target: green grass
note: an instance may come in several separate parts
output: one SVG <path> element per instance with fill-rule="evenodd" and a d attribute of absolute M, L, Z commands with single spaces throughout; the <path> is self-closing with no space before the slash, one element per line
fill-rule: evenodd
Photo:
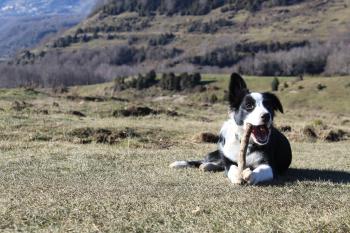
<path fill-rule="evenodd" d="M 285 176 L 269 184 L 257 186 L 234 186 L 220 173 L 203 173 L 196 169 L 172 170 L 167 167 L 173 160 L 200 158 L 208 152 L 215 149 L 217 145 L 194 142 L 193 136 L 206 131 L 217 133 L 227 116 L 227 106 L 221 101 L 215 104 L 203 105 L 200 95 L 222 94 L 228 80 L 226 75 L 208 75 L 203 79 L 216 81 L 209 86 L 217 86 L 221 89 L 204 93 L 181 93 L 180 98 L 168 92 L 157 92 L 167 97 L 160 101 L 152 94 L 158 90 L 135 94 L 128 91 L 116 94 L 117 97 L 130 99 L 129 103 L 108 100 L 104 102 L 71 101 L 63 97 L 55 97 L 45 93 L 49 90 L 42 90 L 41 94 L 33 95 L 22 89 L 0 90 L 0 102 L 4 110 L 0 112 L 0 231 L 7 232 L 217 232 L 350 232 L 350 145 L 349 140 L 333 143 L 327 143 L 320 139 L 313 144 L 296 138 L 304 126 L 311 124 L 319 125 L 326 124 L 327 129 L 342 129 L 350 132 L 350 125 L 344 120 L 349 120 L 349 91 L 343 85 L 350 82 L 348 78 L 308 78 L 276 93 L 281 98 L 286 110 L 285 115 L 276 117 L 276 125 L 290 125 L 294 131 L 286 135 L 291 139 L 293 150 L 292 170 Z M 71 134 L 72 130 L 87 127 L 98 129 L 123 129 L 127 127 L 134 129 L 139 135 L 122 139 L 117 143 L 111 144 L 93 143 L 84 144 Z M 113 117 L 111 111 L 136 104 L 157 108 L 172 108 L 179 112 L 181 116 L 171 117 L 164 114 L 135 118 Z M 92 86 L 71 88 L 69 95 L 90 96 L 103 95 L 111 83 Z M 247 81 L 252 90 L 269 90 L 270 78 L 248 77 Z M 34 105 L 20 112 L 10 108 L 14 100 L 24 100 Z M 72 110 L 82 111 L 88 116 L 82 119 L 68 113 Z M 319 92 L 315 87 L 320 81 L 328 87 Z M 37 109 L 48 109 L 49 115 L 38 113 Z M 299 103 L 305 94 L 310 99 Z M 299 90 L 297 85 L 303 85 L 305 89 Z M 279 79 L 291 82 L 293 78 Z M 60 105 L 53 107 L 53 101 Z"/>

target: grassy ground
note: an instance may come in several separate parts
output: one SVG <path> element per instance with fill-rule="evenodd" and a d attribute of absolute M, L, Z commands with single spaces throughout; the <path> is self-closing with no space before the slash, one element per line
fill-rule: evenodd
<path fill-rule="evenodd" d="M 285 104 L 286 113 L 282 118 L 280 114 L 276 120 L 276 126 L 289 125 L 293 131 L 286 134 L 292 140 L 293 156 L 292 170 L 287 175 L 272 183 L 264 185 L 239 187 L 231 185 L 222 173 L 203 173 L 196 169 L 180 170 L 170 170 L 167 165 L 177 159 L 201 158 L 204 154 L 216 148 L 215 144 L 200 143 L 192 138 L 203 131 L 217 133 L 226 116 L 226 105 L 221 101 L 215 104 L 204 103 L 205 97 L 216 93 L 221 100 L 227 79 L 222 76 L 205 76 L 206 81 L 214 81 L 210 86 L 218 86 L 219 90 L 214 88 L 202 93 L 163 93 L 164 97 L 155 96 L 156 90 L 150 90 L 147 94 L 126 92 L 115 94 L 119 98 L 126 98 L 129 102 L 112 100 L 93 102 L 81 99 L 69 100 L 64 95 L 84 96 L 91 95 L 95 96 L 109 93 L 110 84 L 72 88 L 68 94 L 57 96 L 45 90 L 38 92 L 30 90 L 0 90 L 0 197 L 0 230 L 4 232 L 26 231 L 47 232 L 214 232 L 350 232 L 350 141 L 325 142 L 321 136 L 331 130 L 341 129 L 350 133 L 349 101 L 350 87 L 346 87 L 350 78 L 310 78 L 294 84 L 292 78 L 280 79 L 281 83 L 288 82 L 290 86 L 277 93 Z M 179 116 L 158 115 L 141 117 L 112 117 L 112 111 L 132 105 L 146 105 L 155 109 L 170 109 L 178 111 Z M 247 77 L 247 81 L 253 90 L 269 90 L 270 78 Z M 303 134 L 303 128 L 307 125 L 313 126 L 319 138 L 311 141 Z M 86 117 L 73 116 L 71 110 L 81 111 Z M 316 88 L 319 82 L 328 87 L 321 91 Z M 24 108 L 16 110 L 15 99 Z M 133 131 L 124 138 L 120 132 Z M 93 135 L 87 128 L 97 130 Z"/>

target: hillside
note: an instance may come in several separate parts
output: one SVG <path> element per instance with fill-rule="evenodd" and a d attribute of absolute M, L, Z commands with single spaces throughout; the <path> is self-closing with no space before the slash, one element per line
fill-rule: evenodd
<path fill-rule="evenodd" d="M 67 51 L 83 48 L 101 48 L 109 46 L 122 45 L 145 50 L 146 56 L 144 63 L 157 61 L 159 67 L 172 67 L 187 64 L 205 66 L 229 67 L 235 64 L 248 54 L 260 52 L 267 52 L 286 51 L 296 47 L 302 47 L 313 42 L 324 42 L 349 34 L 350 9 L 344 1 L 334 0 L 316 0 L 311 1 L 292 1 L 288 4 L 267 5 L 270 1 L 259 1 L 260 5 L 255 6 L 229 4 L 222 1 L 208 9 L 193 6 L 196 1 L 188 1 L 193 5 L 174 6 L 174 10 L 162 10 L 162 1 L 152 8 L 151 0 L 145 5 L 145 9 L 137 5 L 118 6 L 113 3 L 108 4 L 95 11 L 95 14 L 67 32 L 62 37 L 51 42 L 39 50 L 51 50 L 57 48 Z M 127 3 L 131 1 L 122 1 Z M 158 48 L 162 48 L 160 52 Z"/>
<path fill-rule="evenodd" d="M 95 0 L 82 1 L 78 0 L 67 0 L 63 1 L 51 0 L 32 0 L 28 1 L 20 0 L 0 0 L 0 20 L 5 23 L 0 24 L 0 58 L 9 58 L 15 54 L 19 50 L 31 48 L 38 45 L 41 42 L 45 42 L 45 40 L 58 33 L 61 33 L 79 23 L 89 12 L 95 1 Z"/>
<path fill-rule="evenodd" d="M 0 0 L 0 16 L 40 16 L 47 15 L 70 14 L 75 13 L 80 14 L 94 5 L 95 0 L 84 0 L 86 1 L 78 0 Z"/>
<path fill-rule="evenodd" d="M 42 79 L 52 78 L 47 72 L 53 72 L 56 80 L 63 80 L 67 77 L 66 73 L 72 73 L 69 84 L 85 84 L 84 77 L 88 75 L 93 80 L 100 82 L 118 77 L 143 73 L 153 69 L 158 72 L 173 71 L 178 73 L 185 72 L 227 73 L 235 70 L 243 74 L 269 76 L 279 75 L 294 76 L 306 74 L 343 75 L 350 74 L 350 32 L 350 6 L 343 0 L 292 0 L 288 1 L 276 0 L 239 1 L 221 0 L 214 1 L 152 0 L 145 1 L 137 0 L 125 0 L 121 1 L 109 0 L 98 6 L 88 18 L 49 42 L 32 50 L 21 53 L 12 64 L 20 66 L 30 83 L 43 83 Z M 45 81 L 46 85 L 51 85 L 52 81 Z M 85 74 L 78 74 L 78 70 Z M 41 71 L 49 69 L 53 71 Z"/>
<path fill-rule="evenodd" d="M 9 58 L 14 55 L 18 51 L 25 49 L 29 49 L 33 47 L 38 46 L 38 43 L 45 41 L 45 38 L 49 38 L 54 35 L 70 28 L 77 24 L 81 21 L 81 17 L 71 16 L 67 16 L 63 17 L 55 15 L 57 16 L 37 16 L 21 17 L 17 16 L 5 17 L 0 17 L 0 20 L 6 21 L 6 24 L 0 25 L 1 34 L 0 35 L 0 58 Z"/>
<path fill-rule="evenodd" d="M 131 39 L 133 46 L 147 46 L 151 39 L 158 40 L 158 44 L 168 48 L 177 48 L 183 50 L 186 56 L 193 56 L 203 54 L 215 48 L 226 46 L 235 43 L 264 43 L 269 44 L 278 43 L 300 43 L 313 40 L 326 41 L 336 34 L 344 32 L 349 32 L 350 10 L 343 1 L 324 1 L 318 0 L 314 1 L 305 1 L 301 3 L 287 6 L 267 7 L 255 12 L 250 12 L 244 9 L 239 11 L 231 10 L 225 5 L 202 15 L 168 15 L 141 16 L 136 12 L 124 12 L 114 15 L 109 15 L 103 9 L 65 34 L 78 37 L 86 34 L 92 36 L 91 40 L 86 43 L 72 43 L 66 47 L 75 48 L 82 46 L 97 47 L 120 44 L 130 44 Z M 174 38 L 162 41 L 159 36 L 168 33 L 174 34 Z M 92 37 L 96 31 L 99 36 Z M 153 44 L 157 45 L 157 40 Z"/>

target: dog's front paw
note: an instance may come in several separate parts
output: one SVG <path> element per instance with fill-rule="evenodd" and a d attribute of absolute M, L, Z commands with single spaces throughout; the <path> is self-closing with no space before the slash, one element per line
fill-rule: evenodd
<path fill-rule="evenodd" d="M 242 176 L 243 180 L 249 184 L 254 184 L 254 175 L 251 169 L 249 168 L 247 168 L 243 171 Z"/>
<path fill-rule="evenodd" d="M 237 185 L 239 184 L 243 184 L 243 180 L 240 174 L 239 173 L 237 166 L 233 165 L 232 165 L 229 170 L 227 174 L 227 175 L 229 179 L 232 183 Z"/>

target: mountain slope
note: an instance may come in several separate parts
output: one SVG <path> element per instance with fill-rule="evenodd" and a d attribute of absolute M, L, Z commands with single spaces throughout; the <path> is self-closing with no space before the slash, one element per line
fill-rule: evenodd
<path fill-rule="evenodd" d="M 0 0 L 0 16 L 39 16 L 48 15 L 67 14 L 71 14 L 82 13 L 82 10 L 87 7 L 91 7 L 95 2 L 91 0 L 81 1 L 83 0 L 29 0 L 31 1 L 25 0 Z"/>
<path fill-rule="evenodd" d="M 251 0 L 247 1 L 225 0 L 106 0 L 107 4 L 97 7 L 88 18 L 59 36 L 29 51 L 22 52 L 12 61 L 5 65 L 2 73 L 4 86 L 26 85 L 57 86 L 66 86 L 106 81 L 125 76 L 148 72 L 152 69 L 159 73 L 172 72 L 178 73 L 187 72 L 228 73 L 234 70 L 243 74 L 269 76 L 301 76 L 305 74 L 318 75 L 350 75 L 350 8 L 344 0 Z"/>
<path fill-rule="evenodd" d="M 150 46 L 160 46 L 166 49 L 176 48 L 184 52 L 181 57 L 192 57 L 205 54 L 218 48 L 235 44 L 257 44 L 258 48 L 262 44 L 269 45 L 278 43 L 285 44 L 288 48 L 305 44 L 305 42 L 319 41 L 323 42 L 329 40 L 333 37 L 350 31 L 349 25 L 350 21 L 350 9 L 344 1 L 334 0 L 313 0 L 311 1 L 301 1 L 283 6 L 267 6 L 262 4 L 257 10 L 249 11 L 243 6 L 237 9 L 228 4 L 223 4 L 210 10 L 206 10 L 199 14 L 192 15 L 182 11 L 172 14 L 168 12 L 162 13 L 160 9 L 161 4 L 153 11 L 142 10 L 138 6 L 128 9 L 113 8 L 115 3 L 102 7 L 94 15 L 66 33 L 61 37 L 76 37 L 76 41 L 72 40 L 57 46 L 57 40 L 47 44 L 48 50 L 52 47 L 60 47 L 65 50 L 72 48 L 76 49 L 82 47 L 96 48 L 113 45 L 131 45 L 135 47 Z M 170 38 L 165 38 L 167 33 Z"/>
<path fill-rule="evenodd" d="M 228 36 L 227 40 L 236 42 L 257 41 L 262 41 L 266 42 L 273 41 L 295 41 L 310 40 L 314 39 L 319 40 L 326 40 L 336 33 L 347 31 L 349 30 L 350 14 L 350 7 L 342 0 L 310 0 L 308 1 L 299 1 L 295 4 L 285 6 L 263 7 L 256 11 L 248 11 L 244 8 L 240 10 L 229 8 L 230 4 L 224 4 L 220 7 L 205 11 L 203 15 L 182 15 L 186 13 L 181 11 L 177 14 L 168 15 L 165 13 L 162 14 L 158 11 L 140 12 L 140 10 L 113 10 L 114 8 L 103 7 L 92 17 L 83 22 L 70 32 L 71 35 L 75 34 L 77 27 L 89 33 L 97 31 L 101 34 L 93 44 L 103 43 L 103 40 L 107 34 L 118 35 L 126 35 L 147 36 L 156 35 L 162 33 L 175 33 L 177 37 L 176 43 L 182 46 L 193 39 L 201 38 L 201 41 L 215 42 L 215 39 Z M 120 42 L 111 40 L 111 44 Z M 219 45 L 222 43 L 220 38 Z"/>
<path fill-rule="evenodd" d="M 68 29 L 77 24 L 89 13 L 95 1 L 96 0 L 88 0 L 84 1 L 80 0 L 13 0 L 0 0 L 0 20 L 5 23 L 0 25 L 1 34 L 0 35 L 0 57 L 11 57 L 15 52 L 25 48 L 29 48 L 36 46 L 46 38 Z"/>

